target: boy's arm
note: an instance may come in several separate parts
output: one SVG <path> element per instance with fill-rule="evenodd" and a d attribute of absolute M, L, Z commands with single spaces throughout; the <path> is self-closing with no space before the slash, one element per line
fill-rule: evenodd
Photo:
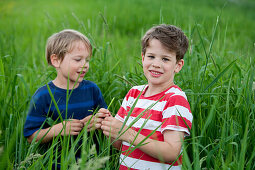
<path fill-rule="evenodd" d="M 175 161 L 180 153 L 182 144 L 182 141 L 184 137 L 184 132 L 166 130 L 163 134 L 164 136 L 164 141 L 159 141 L 148 138 L 142 143 L 145 144 L 141 146 L 138 148 L 147 154 L 153 157 L 164 161 L 165 162 L 171 162 Z M 118 137 L 118 133 L 123 123 L 116 119 L 112 117 L 108 117 L 110 118 L 105 118 L 105 119 L 102 123 L 102 127 L 103 133 L 107 136 L 111 135 L 111 137 L 116 138 Z M 135 141 L 134 140 L 137 134 L 136 130 L 129 129 L 118 139 L 128 142 L 128 143 L 132 143 L 134 141 L 133 145 L 138 145 L 141 141 L 145 139 L 145 136 L 144 136 L 140 134 L 138 135 Z M 126 125 L 124 129 L 128 128 L 127 127 Z"/>
<path fill-rule="evenodd" d="M 122 141 L 120 140 L 118 140 L 114 142 L 113 145 L 116 149 L 121 150 Z M 114 140 L 114 138 L 111 138 L 111 142 L 115 141 Z"/>
<path fill-rule="evenodd" d="M 166 162 L 174 162 L 178 157 L 181 151 L 182 143 L 182 141 L 184 137 L 184 132 L 175 131 L 169 130 L 163 131 L 164 141 L 160 141 L 151 139 L 149 138 L 147 139 L 143 142 L 145 145 L 140 146 L 139 149 L 151 156 L 160 160 L 162 160 Z M 131 134 L 130 137 L 126 137 L 128 141 L 132 141 L 134 140 L 134 136 L 136 136 L 137 132 L 129 128 L 130 132 L 129 133 Z M 139 134 L 133 145 L 136 145 L 140 143 L 140 142 L 146 137 L 140 134 Z"/>
<path fill-rule="evenodd" d="M 71 119 L 67 121 L 63 121 L 63 123 L 59 123 L 48 128 L 44 129 L 38 130 L 32 134 L 32 135 L 27 138 L 28 142 L 31 143 L 36 135 L 37 135 L 36 140 L 37 141 L 39 141 L 41 139 L 42 139 L 41 143 L 46 143 L 50 141 L 56 136 L 57 136 L 60 132 L 62 136 L 67 135 L 78 135 L 82 129 L 84 125 L 80 120 L 75 119 Z M 66 130 L 63 129 L 64 126 L 66 126 Z M 37 132 L 39 131 L 39 133 Z M 38 135 L 36 134 L 38 133 Z"/>

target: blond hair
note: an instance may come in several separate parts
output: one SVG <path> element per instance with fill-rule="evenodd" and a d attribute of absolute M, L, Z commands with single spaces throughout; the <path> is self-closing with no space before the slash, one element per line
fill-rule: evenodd
<path fill-rule="evenodd" d="M 52 65 L 50 56 L 54 54 L 62 61 L 64 58 L 66 53 L 70 52 L 71 51 L 73 47 L 72 44 L 76 41 L 81 41 L 84 43 L 88 50 L 91 57 L 92 52 L 92 48 L 91 44 L 89 40 L 86 36 L 79 32 L 75 30 L 70 29 L 66 29 L 56 33 L 55 33 L 48 38 L 46 46 L 46 58 L 49 65 Z"/>

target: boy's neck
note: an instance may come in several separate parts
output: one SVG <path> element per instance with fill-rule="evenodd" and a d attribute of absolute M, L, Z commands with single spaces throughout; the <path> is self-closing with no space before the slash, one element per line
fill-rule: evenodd
<path fill-rule="evenodd" d="M 52 81 L 54 85 L 58 87 L 59 88 L 63 89 L 67 89 L 67 84 L 68 82 L 64 82 L 66 83 L 59 81 L 57 78 Z M 79 85 L 78 81 L 77 83 L 74 88 L 74 83 L 73 83 L 69 81 L 69 86 L 69 90 L 77 88 Z"/>
<path fill-rule="evenodd" d="M 144 94 L 145 97 L 149 97 L 160 93 L 164 91 L 174 85 L 174 82 L 172 82 L 164 86 L 160 85 L 156 86 L 157 85 L 152 85 L 148 84 L 148 87 Z"/>

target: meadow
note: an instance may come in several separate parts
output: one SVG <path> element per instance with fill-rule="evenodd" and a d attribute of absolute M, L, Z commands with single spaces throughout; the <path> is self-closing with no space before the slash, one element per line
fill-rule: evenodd
<path fill-rule="evenodd" d="M 48 37 L 52 34 L 66 28 L 76 29 L 89 37 L 93 46 L 93 56 L 91 60 L 89 72 L 85 78 L 94 82 L 99 86 L 108 105 L 111 103 L 110 110 L 115 114 L 118 110 L 125 95 L 133 85 L 147 84 L 141 66 L 141 48 L 140 41 L 145 31 L 154 25 L 163 23 L 175 25 L 181 28 L 189 38 L 190 44 L 189 50 L 185 57 L 185 64 L 181 72 L 175 76 L 175 82 L 186 94 L 190 103 L 193 116 L 193 123 L 190 136 L 186 138 L 183 144 L 183 169 L 255 169 L 255 63 L 254 59 L 255 49 L 255 2 L 251 0 L 217 0 L 213 1 L 193 0 L 161 0 L 157 1 L 147 0 L 108 0 L 66 1 L 46 0 L 42 1 L 34 0 L 15 1 L 11 0 L 1 0 L 0 5 L 0 145 L 0 169 L 50 169 L 60 154 L 61 166 L 64 169 L 118 169 L 118 158 L 119 152 L 112 147 L 110 141 L 99 132 L 95 132 L 99 141 L 100 149 L 97 153 L 90 137 L 85 130 L 77 138 L 83 138 L 82 153 L 81 159 L 77 163 L 74 156 L 76 143 L 74 139 L 56 137 L 47 151 L 42 152 L 40 142 L 34 142 L 30 145 L 23 135 L 23 128 L 31 98 L 36 89 L 53 79 L 56 75 L 55 69 L 47 65 L 45 57 L 45 44 Z"/>

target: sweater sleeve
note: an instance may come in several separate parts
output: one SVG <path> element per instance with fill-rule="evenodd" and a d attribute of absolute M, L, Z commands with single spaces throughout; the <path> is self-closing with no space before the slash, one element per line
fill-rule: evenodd
<path fill-rule="evenodd" d="M 27 137 L 31 136 L 33 133 L 40 129 L 40 128 L 43 124 L 46 119 L 47 112 L 46 114 L 45 112 L 46 100 L 43 98 L 45 97 L 44 95 L 40 95 L 40 93 L 36 93 L 32 98 L 30 104 L 27 117 L 26 116 L 26 121 L 24 127 L 24 136 Z"/>
<path fill-rule="evenodd" d="M 95 106 L 95 108 L 107 108 L 107 105 L 104 100 L 103 96 L 99 87 L 95 84 L 93 85 L 95 86 L 94 89 L 95 89 L 94 92 Z"/>

